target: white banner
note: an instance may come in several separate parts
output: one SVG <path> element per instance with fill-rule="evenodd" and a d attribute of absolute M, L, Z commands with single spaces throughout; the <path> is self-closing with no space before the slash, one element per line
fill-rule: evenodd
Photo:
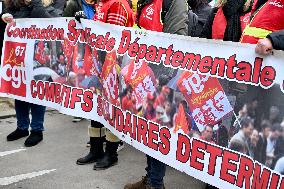
<path fill-rule="evenodd" d="M 195 120 L 192 116 L 190 100 L 194 100 L 192 96 L 180 95 L 181 100 L 174 98 L 180 94 L 178 86 L 170 86 L 162 80 L 160 71 L 172 74 L 169 76 L 179 78 L 174 69 L 191 72 L 218 78 L 217 83 L 221 80 L 232 83 L 243 84 L 249 88 L 253 86 L 264 89 L 283 91 L 284 69 L 284 53 L 276 50 L 272 56 L 262 57 L 254 53 L 254 45 L 250 45 L 193 38 L 115 26 L 87 20 L 83 20 L 81 24 L 72 19 L 66 18 L 55 19 L 21 19 L 7 26 L 5 36 L 0 74 L 0 96 L 8 97 L 54 108 L 65 114 L 99 121 L 122 140 L 139 150 L 182 172 L 220 188 L 237 188 L 256 189 L 263 188 L 280 189 L 284 188 L 284 179 L 281 174 L 270 169 L 248 156 L 217 145 L 217 138 L 212 143 L 207 142 L 201 137 L 195 138 L 191 136 L 197 133 L 203 136 L 202 130 L 196 128 Z M 225 99 L 226 110 L 213 124 L 218 129 L 222 127 L 222 120 L 226 120 L 233 115 L 224 115 L 232 110 L 223 92 L 219 100 Z M 132 69 L 131 79 L 127 79 L 127 71 L 133 61 L 137 62 Z M 137 98 L 137 93 L 143 94 L 144 100 L 141 104 L 141 98 Z M 209 92 L 215 89 L 212 83 L 208 88 Z M 205 101 L 207 96 L 197 98 Z M 144 61 L 148 64 L 139 64 Z M 209 108 L 207 113 L 213 111 Z M 180 120 L 173 119 L 178 116 Z M 232 126 L 225 125 L 227 129 Z M 217 106 L 212 100 L 212 105 Z"/>

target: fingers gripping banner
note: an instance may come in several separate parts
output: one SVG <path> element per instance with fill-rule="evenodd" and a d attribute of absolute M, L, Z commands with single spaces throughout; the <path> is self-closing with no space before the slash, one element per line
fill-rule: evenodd
<path fill-rule="evenodd" d="M 283 92 L 284 68 L 283 63 L 284 53 L 275 51 L 273 56 L 262 57 L 255 54 L 253 45 L 225 42 L 219 42 L 121 27 L 84 20 L 81 24 L 72 19 L 27 19 L 19 20 L 7 26 L 6 30 L 0 74 L 0 95 L 57 109 L 62 113 L 99 121 L 118 137 L 139 150 L 189 175 L 220 188 L 236 188 L 257 189 L 261 188 L 280 189 L 284 188 L 283 172 L 279 168 L 284 155 L 283 147 L 284 133 L 280 123 L 284 117 Z"/>

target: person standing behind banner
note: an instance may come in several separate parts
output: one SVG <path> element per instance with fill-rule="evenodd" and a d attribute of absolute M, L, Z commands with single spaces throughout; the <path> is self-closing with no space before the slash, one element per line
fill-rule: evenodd
<path fill-rule="evenodd" d="M 278 50 L 283 50 L 284 52 L 284 29 L 279 31 L 269 34 L 266 38 L 265 38 L 258 40 L 257 44 L 255 49 L 256 53 L 263 55 L 267 55 L 271 54 L 273 49 Z"/>
<path fill-rule="evenodd" d="M 2 49 L 4 38 L 4 36 L 6 24 L 1 18 L 0 21 L 0 29 L 1 27 L 0 32 L 0 58 L 3 56 L 1 56 L 2 54 Z M 1 0 L 0 3 L 0 15 L 2 18 L 2 14 L 4 13 L 2 13 L 5 8 L 5 4 L 3 0 Z M 0 60 L 0 64 L 1 66 L 1 62 Z"/>
<path fill-rule="evenodd" d="M 250 151 L 249 144 L 250 136 L 252 135 L 254 128 L 253 124 L 253 120 L 251 118 L 247 117 L 248 118 L 245 118 L 240 121 L 241 129 L 239 132 L 232 137 L 229 144 L 229 148 L 234 141 L 238 141 L 242 142 L 245 147 L 248 154 L 246 155 L 250 155 L 249 152 Z"/>
<path fill-rule="evenodd" d="M 61 16 L 63 13 L 63 11 L 65 6 L 67 2 L 67 0 L 54 0 L 53 4 L 52 5 L 54 8 L 61 11 Z"/>
<path fill-rule="evenodd" d="M 266 161 L 266 153 L 267 143 L 267 139 L 269 136 L 271 129 L 271 123 L 267 120 L 263 120 L 261 124 L 262 131 L 259 135 L 259 138 L 254 155 L 254 159 L 259 162 L 265 165 Z"/>
<path fill-rule="evenodd" d="M 274 35 L 273 32 L 279 32 L 284 29 L 284 0 L 258 0 L 256 7 L 256 11 L 253 13 L 249 23 L 245 29 L 240 40 L 241 43 L 258 44 L 256 43 L 260 42 L 258 46 L 262 45 L 263 42 L 269 43 L 270 37 Z M 255 98 L 259 101 L 259 105 L 258 109 L 260 110 L 257 114 L 257 118 L 255 121 L 256 125 L 260 124 L 262 116 L 266 118 L 269 113 L 269 108 L 276 104 L 282 104 L 284 95 L 277 86 L 274 86 L 269 89 L 264 89 L 260 87 L 253 86 L 249 86 L 246 96 L 252 99 Z M 279 42 L 276 36 L 275 41 L 275 48 L 279 49 L 277 42 Z M 271 53 L 272 49 L 270 45 L 270 49 L 267 49 L 266 54 Z M 271 95 L 273 93 L 276 95 Z M 277 122 L 277 120 L 272 120 Z"/>
<path fill-rule="evenodd" d="M 196 14 L 197 18 L 197 22 L 196 26 L 192 29 L 191 28 L 192 32 L 189 32 L 189 35 L 193 37 L 199 37 L 208 18 L 212 10 L 211 6 L 209 4 L 208 0 L 187 0 L 188 4 L 190 7 L 193 13 Z M 191 23 L 190 19 L 189 22 Z M 190 24 L 189 27 L 191 27 Z"/>
<path fill-rule="evenodd" d="M 86 17 L 86 19 L 93 19 L 95 12 L 95 0 L 70 0 L 65 8 L 63 12 L 63 17 L 74 17 L 79 14 L 80 14 L 80 11 L 84 11 L 83 12 Z"/>
<path fill-rule="evenodd" d="M 29 147 L 37 145 L 39 142 L 43 140 L 43 135 L 44 125 L 43 127 L 44 120 L 44 116 L 46 108 L 42 106 L 18 100 L 15 100 L 15 106 L 17 122 L 17 129 L 13 132 L 7 136 L 7 141 L 14 141 L 24 137 L 29 136 L 26 140 L 24 146 Z M 58 17 L 59 15 L 53 10 L 55 9 L 51 7 L 52 1 L 50 0 L 4 0 L 6 8 L 4 12 L 6 13 L 2 15 L 2 20 L 7 23 L 13 22 L 14 18 L 45 18 Z M 29 114 L 31 111 L 32 117 L 31 124 L 30 121 Z M 30 136 L 29 133 L 29 126 L 31 127 L 31 131 Z"/>
<path fill-rule="evenodd" d="M 70 0 L 65 8 L 63 12 L 63 17 L 74 17 L 79 15 L 84 14 L 86 19 L 93 19 L 95 12 L 95 0 Z M 79 122 L 84 119 L 83 118 L 77 117 L 73 117 L 73 120 L 71 120 L 75 123 Z M 90 142 L 89 140 L 88 145 Z"/>
<path fill-rule="evenodd" d="M 256 7 L 257 0 L 217 0 L 215 6 L 211 12 L 204 27 L 200 37 L 210 39 L 220 40 L 227 41 L 239 42 L 243 31 L 247 24 L 248 24 L 249 18 Z M 237 97 L 236 104 L 233 111 L 238 112 L 243 106 L 246 102 L 247 96 L 244 95 L 247 90 L 247 85 L 239 84 L 235 82 L 230 82 L 225 79 L 219 79 L 220 83 L 221 83 L 226 95 L 232 95 Z"/>
<path fill-rule="evenodd" d="M 137 6 L 137 10 L 136 23 L 139 28 L 143 28 L 147 30 L 183 35 L 188 35 L 188 3 L 184 0 L 139 0 Z M 146 176 L 142 178 L 142 180 L 136 183 L 132 184 L 128 184 L 123 188 L 128 189 L 143 189 L 147 188 L 160 189 L 164 188 L 164 182 L 163 182 L 166 170 L 166 165 L 163 163 L 147 155 L 147 159 Z M 159 76 L 163 74 L 170 78 L 173 76 L 172 69 L 167 69 L 159 65 L 152 69 L 155 74 Z"/>
<path fill-rule="evenodd" d="M 95 121 L 91 121 L 91 127 L 89 127 L 90 145 L 91 146 L 90 151 L 86 156 L 81 158 L 77 160 L 77 164 L 81 165 L 96 162 L 94 166 L 94 170 L 99 170 L 106 169 L 115 165 L 118 161 L 118 156 L 117 151 L 120 143 L 120 139 L 113 134 L 104 127 L 104 125 L 99 122 Z M 119 1 L 111 0 L 100 0 L 96 2 L 95 9 L 95 14 L 93 19 L 96 21 L 100 21 L 106 23 L 128 27 L 132 27 L 134 23 L 134 16 L 129 4 L 128 0 L 117 0 Z M 81 14 L 76 15 L 77 20 L 78 19 L 87 17 L 82 11 Z M 103 143 L 106 139 L 106 144 L 105 153 L 103 147 Z M 105 58 L 104 58 L 100 57 L 103 59 L 103 63 Z"/>

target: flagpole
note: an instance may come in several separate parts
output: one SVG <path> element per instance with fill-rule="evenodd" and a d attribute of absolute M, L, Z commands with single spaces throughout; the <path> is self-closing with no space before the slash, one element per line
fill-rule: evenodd
<path fill-rule="evenodd" d="M 234 117 L 235 115 L 236 120 L 240 127 L 241 129 L 241 125 L 238 117 L 235 112 L 236 111 L 233 111 Z"/>

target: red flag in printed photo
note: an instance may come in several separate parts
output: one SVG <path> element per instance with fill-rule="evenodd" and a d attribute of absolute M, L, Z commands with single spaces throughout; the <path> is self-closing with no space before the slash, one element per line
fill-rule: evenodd
<path fill-rule="evenodd" d="M 133 94 L 136 100 L 136 108 L 138 108 L 142 105 L 144 100 L 148 93 L 154 93 L 156 90 L 155 86 L 156 84 L 156 80 L 154 74 L 152 70 L 144 60 L 141 61 L 137 63 L 136 64 L 134 60 L 131 60 L 130 65 L 129 63 L 127 71 L 124 76 L 125 80 L 125 82 L 128 84 L 133 88 Z"/>
<path fill-rule="evenodd" d="M 186 134 L 190 133 L 189 132 L 189 124 L 187 120 L 187 116 L 185 112 L 184 108 L 182 104 L 180 104 L 178 110 L 178 111 L 175 117 L 174 121 L 174 125 L 175 127 L 173 131 L 175 133 L 180 130 L 184 130 L 182 131 Z"/>
<path fill-rule="evenodd" d="M 217 78 L 190 72 L 183 72 L 180 78 L 177 83 L 179 89 L 186 99 L 189 105 L 190 109 L 192 113 L 192 116 L 199 130 L 203 132 L 205 125 L 214 125 L 218 122 L 225 116 L 234 110 L 233 109 L 230 104 L 228 99 L 222 87 Z"/>
<path fill-rule="evenodd" d="M 89 76 L 95 76 L 99 77 L 101 73 L 101 65 L 99 65 L 97 51 L 94 47 L 93 49 L 88 45 L 86 45 L 85 49 L 84 62 L 83 67 L 86 72 L 86 75 Z"/>
<path fill-rule="evenodd" d="M 119 104 L 119 82 L 118 78 L 119 70 L 120 69 L 118 64 L 117 63 L 116 51 L 112 51 L 114 52 L 108 53 L 106 54 L 105 61 L 102 68 L 102 75 L 101 75 L 103 87 L 103 93 L 106 99 L 110 101 L 112 104 L 117 105 Z"/>
<path fill-rule="evenodd" d="M 65 38 L 64 41 L 63 43 L 62 41 L 62 46 L 64 54 L 67 59 L 67 65 L 71 65 L 72 58 L 74 51 L 74 44 L 67 39 L 69 38 Z"/>
<path fill-rule="evenodd" d="M 45 63 L 46 58 L 45 55 L 44 47 L 44 43 L 43 41 L 39 41 L 35 50 L 35 54 L 34 56 L 35 60 L 41 64 L 42 65 L 46 64 Z"/>

